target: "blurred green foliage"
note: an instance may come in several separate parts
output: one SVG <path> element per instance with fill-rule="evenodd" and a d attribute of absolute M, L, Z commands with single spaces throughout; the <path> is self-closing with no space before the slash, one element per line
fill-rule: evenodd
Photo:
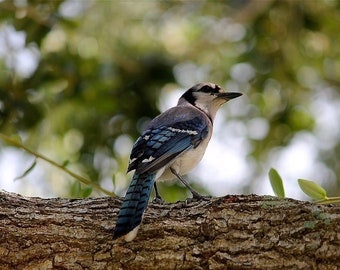
<path fill-rule="evenodd" d="M 340 37 L 338 33 L 340 22 L 339 2 L 330 0 L 310 1 L 76 1 L 9 1 L 0 1 L 0 28 L 2 44 L 0 48 L 0 132 L 9 135 L 20 134 L 26 145 L 62 163 L 67 160 L 70 168 L 99 183 L 113 182 L 115 192 L 122 193 L 130 176 L 125 175 L 129 149 L 125 150 L 139 135 L 146 121 L 159 113 L 158 103 L 161 94 L 171 89 L 186 88 L 199 81 L 212 81 L 230 90 L 241 91 L 246 94 L 234 119 L 245 126 L 252 119 L 261 119 L 267 123 L 269 131 L 259 136 L 246 132 L 242 134 L 251 146 L 244 158 L 256 165 L 249 167 L 255 180 L 260 177 L 266 164 L 270 163 L 272 151 L 288 145 L 296 135 L 302 132 L 316 134 L 318 130 L 318 106 L 317 99 L 334 102 L 329 106 L 339 106 L 340 66 Z M 340 193 L 340 139 L 338 133 L 333 136 L 319 136 L 318 159 L 326 169 L 325 180 L 332 191 Z M 91 191 L 73 182 L 62 196 L 88 196 Z M 167 199 L 172 200 L 184 197 L 186 190 L 179 186 L 171 187 L 163 184 L 161 191 L 167 189 L 170 194 Z M 32 58 L 33 68 L 24 69 L 23 58 L 17 57 L 24 54 Z M 249 191 L 257 184 L 249 180 L 244 182 L 244 190 Z M 23 44 L 12 42 L 13 36 L 24 38 Z M 322 142 L 322 138 L 327 141 L 327 148 Z M 46 172 L 46 182 L 50 178 Z"/>

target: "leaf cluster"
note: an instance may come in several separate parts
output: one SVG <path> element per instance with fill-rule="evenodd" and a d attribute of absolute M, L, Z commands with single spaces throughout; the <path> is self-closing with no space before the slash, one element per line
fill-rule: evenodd
<path fill-rule="evenodd" d="M 328 197 L 327 194 L 326 190 L 316 183 L 316 182 L 308 180 L 302 179 L 298 179 L 298 183 L 301 189 L 305 194 L 318 203 L 326 204 L 335 203 L 340 203 L 340 197 Z M 283 184 L 283 181 L 276 169 L 272 168 L 269 171 L 269 178 L 273 191 L 276 196 L 281 198 L 285 198 L 285 192 Z"/>

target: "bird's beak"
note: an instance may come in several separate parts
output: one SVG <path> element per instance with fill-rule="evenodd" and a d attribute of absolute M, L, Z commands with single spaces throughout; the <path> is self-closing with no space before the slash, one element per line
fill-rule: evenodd
<path fill-rule="evenodd" d="M 223 99 L 227 101 L 238 97 L 242 95 L 242 93 L 234 92 L 221 92 L 223 93 L 218 93 L 217 96 L 217 98 Z"/>

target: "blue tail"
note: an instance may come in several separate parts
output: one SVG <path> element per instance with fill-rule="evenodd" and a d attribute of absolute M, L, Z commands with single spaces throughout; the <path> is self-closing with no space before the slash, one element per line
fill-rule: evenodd
<path fill-rule="evenodd" d="M 154 184 L 156 173 L 148 174 L 150 173 L 144 173 L 142 174 L 135 174 L 133 177 L 125 197 L 118 215 L 118 218 L 114 232 L 114 239 L 126 234 L 131 231 L 141 223 L 142 217 L 144 211 L 147 206 L 153 184 Z"/>

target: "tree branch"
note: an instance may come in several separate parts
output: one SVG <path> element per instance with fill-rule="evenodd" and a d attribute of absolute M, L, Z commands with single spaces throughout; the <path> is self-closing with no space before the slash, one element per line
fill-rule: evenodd
<path fill-rule="evenodd" d="M 289 199 L 282 199 L 266 196 L 229 196 L 191 203 L 182 202 L 161 205 L 150 203 L 145 215 L 143 223 L 136 240 L 129 243 L 120 240 L 112 241 L 112 234 L 121 199 L 109 197 L 73 200 L 56 198 L 52 199 L 28 198 L 12 193 L 0 192 L 0 269 L 84 269 L 244 269 L 338 269 L 340 265 L 340 206 L 321 205 Z"/>

